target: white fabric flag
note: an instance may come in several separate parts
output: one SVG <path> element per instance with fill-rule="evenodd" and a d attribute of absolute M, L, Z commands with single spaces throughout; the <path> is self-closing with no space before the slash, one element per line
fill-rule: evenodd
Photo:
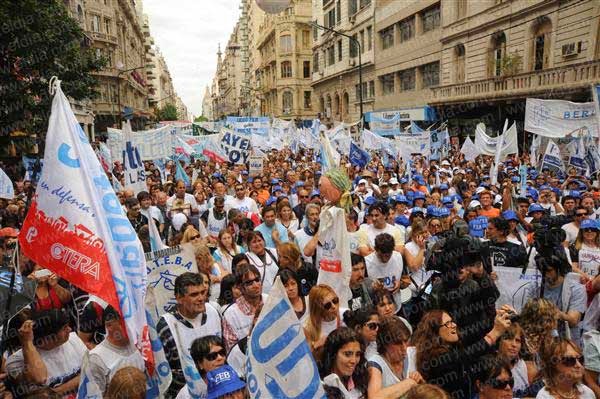
<path fill-rule="evenodd" d="M 364 128 L 361 135 L 361 140 L 362 148 L 367 151 L 372 150 L 380 150 L 384 148 L 388 147 L 392 145 L 392 141 L 388 139 L 378 135 Z"/>
<path fill-rule="evenodd" d="M 318 283 L 328 285 L 334 289 L 340 299 L 340 303 L 345 306 L 352 297 L 349 286 L 352 269 L 350 258 L 350 243 L 345 221 L 345 214 L 344 210 L 338 207 L 325 207 L 320 214 L 319 241 L 321 245 L 317 247 L 319 263 L 319 268 Z"/>
<path fill-rule="evenodd" d="M 506 141 L 507 135 L 508 119 L 506 119 L 505 122 L 502 134 L 499 138 L 496 146 L 496 150 L 493 167 L 492 168 L 491 184 L 496 186 L 497 182 L 498 168 L 501 161 L 502 152 L 502 148 L 504 147 Z"/>
<path fill-rule="evenodd" d="M 541 145 L 541 139 L 542 137 L 536 134 L 534 134 L 534 136 L 532 140 L 530 151 L 530 162 L 533 167 L 537 167 L 538 157 L 538 152 Z"/>
<path fill-rule="evenodd" d="M 100 388 L 93 380 L 89 366 L 89 351 L 86 351 L 82 360 L 82 365 L 80 373 L 80 380 L 77 395 L 77 399 L 103 399 L 103 393 Z"/>
<path fill-rule="evenodd" d="M 144 164 L 140 155 L 140 151 L 133 141 L 133 134 L 131 130 L 130 122 L 126 121 L 123 125 L 123 135 L 125 146 L 125 148 L 122 153 L 122 158 L 124 171 L 125 189 L 129 189 L 133 190 L 135 195 L 142 191 L 147 190 Z"/>
<path fill-rule="evenodd" d="M 597 137 L 598 127 L 598 121 L 594 102 L 578 103 L 561 100 L 547 100 L 531 98 L 526 98 L 526 104 L 524 130 L 541 136 L 553 138 L 562 138 L 581 129 L 588 130 L 593 137 Z"/>
<path fill-rule="evenodd" d="M 12 181 L 10 179 L 6 173 L 0 168 L 0 198 L 9 199 L 13 199 L 14 197 L 14 189 Z"/>
<path fill-rule="evenodd" d="M 320 138 L 321 144 L 321 159 L 322 169 L 323 173 L 324 173 L 331 169 L 338 167 L 340 163 L 341 156 L 332 146 L 329 139 L 323 131 Z"/>
<path fill-rule="evenodd" d="M 564 166 L 563 162 L 561 158 L 560 148 L 555 144 L 553 140 L 549 140 L 546 149 L 542 162 L 541 169 L 548 168 L 555 171 L 564 170 Z"/>
<path fill-rule="evenodd" d="M 263 398 L 296 398 L 301 399 L 326 398 L 319 376 L 318 368 L 305 337 L 302 326 L 297 317 L 279 277 L 277 277 L 271 289 L 270 294 L 263 307 L 248 341 L 247 352 L 247 378 L 250 397 L 254 399 Z"/>
<path fill-rule="evenodd" d="M 498 143 L 500 137 L 490 137 L 485 132 L 485 126 L 483 123 L 479 123 L 476 128 L 475 145 L 477 152 L 482 155 L 495 156 Z M 518 154 L 518 140 L 516 126 L 514 122 L 513 125 L 507 130 L 503 139 L 504 143 L 501 152 L 501 156 L 505 156 L 511 154 Z"/>
<path fill-rule="evenodd" d="M 478 154 L 477 150 L 474 143 L 473 142 L 470 137 L 467 137 L 462 146 L 460 152 L 465 155 L 465 160 L 470 161 L 474 161 Z"/>
<path fill-rule="evenodd" d="M 166 393 L 172 381 L 172 371 L 166 357 L 162 343 L 157 333 L 156 326 L 160 318 L 161 313 L 156 303 L 155 296 L 152 288 L 148 288 L 147 294 L 145 300 L 146 314 L 149 331 L 149 336 L 152 344 L 152 348 L 154 355 L 155 365 L 154 372 L 147 379 L 147 398 L 160 397 Z"/>

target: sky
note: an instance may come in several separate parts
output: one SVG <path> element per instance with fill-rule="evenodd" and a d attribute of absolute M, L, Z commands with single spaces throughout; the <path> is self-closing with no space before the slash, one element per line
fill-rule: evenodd
<path fill-rule="evenodd" d="M 144 13 L 148 14 L 150 25 L 150 31 L 168 66 L 176 92 L 181 97 L 189 112 L 195 116 L 201 115 L 202 101 L 206 86 L 211 84 L 216 68 L 218 44 L 224 49 L 240 14 L 239 5 L 241 0 L 143 0 Z"/>

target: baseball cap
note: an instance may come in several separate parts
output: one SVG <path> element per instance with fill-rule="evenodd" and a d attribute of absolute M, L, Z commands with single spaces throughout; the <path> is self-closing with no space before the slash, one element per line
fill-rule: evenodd
<path fill-rule="evenodd" d="M 475 200 L 471 201 L 468 208 L 470 209 L 474 209 L 478 207 L 481 207 L 481 203 L 479 201 Z"/>
<path fill-rule="evenodd" d="M 279 185 L 275 185 L 277 186 L 273 186 L 272 191 L 274 193 L 278 191 L 281 191 L 279 192 L 283 191 L 281 186 Z"/>
<path fill-rule="evenodd" d="M 404 177 L 402 178 L 401 178 L 399 182 L 400 184 L 404 184 L 408 183 L 408 179 Z"/>
<path fill-rule="evenodd" d="M 207 382 L 207 399 L 216 399 L 243 389 L 246 385 L 239 377 L 232 367 L 228 365 L 224 365 L 214 370 L 208 372 L 206 376 Z"/>
<path fill-rule="evenodd" d="M 425 184 L 425 180 L 424 180 L 423 176 L 419 175 L 415 175 L 414 177 L 413 175 L 413 180 L 420 184 L 420 185 L 424 185 Z"/>
<path fill-rule="evenodd" d="M 371 196 L 367 197 L 366 197 L 364 201 L 363 200 L 364 204 L 369 205 L 369 206 L 373 204 L 377 201 L 375 197 Z"/>
<path fill-rule="evenodd" d="M 311 193 L 310 198 L 312 198 L 316 196 L 319 196 L 320 198 L 320 191 L 318 190 L 313 190 Z"/>
<path fill-rule="evenodd" d="M 279 179 L 274 178 L 272 179 L 271 179 L 270 183 L 271 185 L 275 185 L 279 183 Z"/>
<path fill-rule="evenodd" d="M 442 199 L 442 203 L 445 204 L 449 203 L 453 203 L 453 201 L 452 197 L 448 196 L 444 196 Z"/>
<path fill-rule="evenodd" d="M 244 170 L 242 172 L 241 170 L 241 175 L 248 175 L 248 171 Z"/>
<path fill-rule="evenodd" d="M 600 230 L 600 226 L 598 224 L 596 220 L 589 219 L 585 219 L 581 222 L 580 229 L 591 229 Z"/>
<path fill-rule="evenodd" d="M 426 198 L 424 193 L 420 191 L 415 191 L 417 192 L 414 192 L 413 200 L 422 199 L 426 199 Z"/>
<path fill-rule="evenodd" d="M 502 213 L 502 217 L 507 220 L 513 220 L 517 221 L 519 220 L 515 211 L 511 210 L 507 210 Z"/>
<path fill-rule="evenodd" d="M 361 179 L 358 181 L 358 185 L 362 184 L 366 184 L 368 183 L 366 179 Z"/>
<path fill-rule="evenodd" d="M 275 203 L 276 203 L 277 199 L 277 197 L 272 196 L 268 198 L 265 203 L 267 207 L 268 206 L 269 206 Z"/>
<path fill-rule="evenodd" d="M 398 180 L 395 178 L 391 178 L 389 182 L 389 184 L 394 185 L 395 185 L 399 184 Z"/>
<path fill-rule="evenodd" d="M 425 215 L 426 212 L 425 209 L 424 209 L 420 207 L 416 207 L 412 208 L 411 214 L 420 213 L 424 215 Z"/>
<path fill-rule="evenodd" d="M 441 163 L 442 166 L 449 166 L 451 165 L 449 161 L 447 160 L 443 160 Z"/>
<path fill-rule="evenodd" d="M 406 196 L 404 195 L 396 195 L 394 198 L 394 200 L 398 203 L 403 203 L 407 204 L 409 202 Z"/>
<path fill-rule="evenodd" d="M 534 212 L 545 212 L 545 208 L 540 205 L 541 204 L 533 203 L 535 204 L 531 204 L 528 209 L 528 215 L 530 215 Z"/>
<path fill-rule="evenodd" d="M 435 208 L 437 209 L 438 217 L 440 217 L 442 218 L 450 216 L 450 210 L 446 207 L 442 207 L 440 208 Z"/>
<path fill-rule="evenodd" d="M 397 216 L 394 220 L 394 223 L 406 227 L 410 226 L 410 222 L 408 218 L 406 216 L 402 215 L 401 216 Z"/>
<path fill-rule="evenodd" d="M 448 190 L 449 188 L 449 187 L 447 183 L 443 183 L 440 185 L 440 189 L 443 190 Z"/>

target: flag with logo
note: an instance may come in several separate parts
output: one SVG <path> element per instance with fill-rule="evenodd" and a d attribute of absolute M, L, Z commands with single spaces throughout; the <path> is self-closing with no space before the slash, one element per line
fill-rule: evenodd
<path fill-rule="evenodd" d="M 577 170 L 577 175 L 584 175 L 587 169 L 587 166 L 585 162 L 585 156 L 586 154 L 583 137 L 579 137 L 574 139 L 567 145 L 567 149 L 569 153 L 568 166 L 573 167 Z"/>
<path fill-rule="evenodd" d="M 340 155 L 332 146 L 330 141 L 325 132 L 322 132 L 320 138 L 321 146 L 321 150 L 320 159 L 322 167 L 322 172 L 324 173 L 333 168 L 339 166 L 340 160 Z"/>
<path fill-rule="evenodd" d="M 124 171 L 125 188 L 133 190 L 136 195 L 138 193 L 147 189 L 146 184 L 145 168 L 138 148 L 133 139 L 133 134 L 129 121 L 125 121 L 123 125 L 123 135 L 125 144 L 125 148 L 122 152 L 122 159 Z"/>
<path fill-rule="evenodd" d="M 470 161 L 474 161 L 478 154 L 477 149 L 470 137 L 467 137 L 462 146 L 460 151 L 463 155 L 464 153 L 465 160 Z"/>
<path fill-rule="evenodd" d="M 352 141 L 350 145 L 349 162 L 354 166 L 358 166 L 363 169 L 370 161 L 370 157 L 369 153 L 361 148 L 353 141 Z"/>
<path fill-rule="evenodd" d="M 549 140 L 546 149 L 545 153 L 543 157 L 541 168 L 542 170 L 546 168 L 550 169 L 552 171 L 556 172 L 564 170 L 564 166 L 563 162 L 561 158 L 560 149 L 554 142 L 553 140 Z"/>
<path fill-rule="evenodd" d="M 305 337 L 302 326 L 295 313 L 288 298 L 284 287 L 279 277 L 277 277 L 249 338 L 247 353 L 247 372 L 248 390 L 252 399 L 271 398 L 324 399 L 326 396 L 320 380 L 318 368 Z"/>
<path fill-rule="evenodd" d="M 14 197 L 14 189 L 13 184 L 11 180 L 5 172 L 0 168 L 0 198 L 9 199 L 13 199 Z"/>
<path fill-rule="evenodd" d="M 19 236 L 19 241 L 24 254 L 34 262 L 52 271 L 68 282 L 93 295 L 97 296 L 120 311 L 130 340 L 140 348 L 146 361 L 152 362 L 144 305 L 144 298 L 146 287 L 146 267 L 143 248 L 87 138 L 76 119 L 58 81 L 54 81 L 53 86 L 55 91 L 46 139 L 44 159 L 47 167 L 43 168 L 39 183 Z"/>

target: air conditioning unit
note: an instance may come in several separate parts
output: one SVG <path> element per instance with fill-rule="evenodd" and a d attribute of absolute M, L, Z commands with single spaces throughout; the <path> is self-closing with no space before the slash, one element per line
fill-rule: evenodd
<path fill-rule="evenodd" d="M 354 67 L 356 65 L 356 61 L 352 58 L 350 58 L 348 62 L 349 66 Z"/>
<path fill-rule="evenodd" d="M 562 56 L 565 57 L 573 56 L 579 54 L 581 51 L 582 43 L 580 40 L 579 42 L 575 42 L 564 44 L 562 47 Z"/>
<path fill-rule="evenodd" d="M 349 22 L 352 24 L 354 24 L 356 20 L 356 17 L 353 15 L 349 17 Z"/>

